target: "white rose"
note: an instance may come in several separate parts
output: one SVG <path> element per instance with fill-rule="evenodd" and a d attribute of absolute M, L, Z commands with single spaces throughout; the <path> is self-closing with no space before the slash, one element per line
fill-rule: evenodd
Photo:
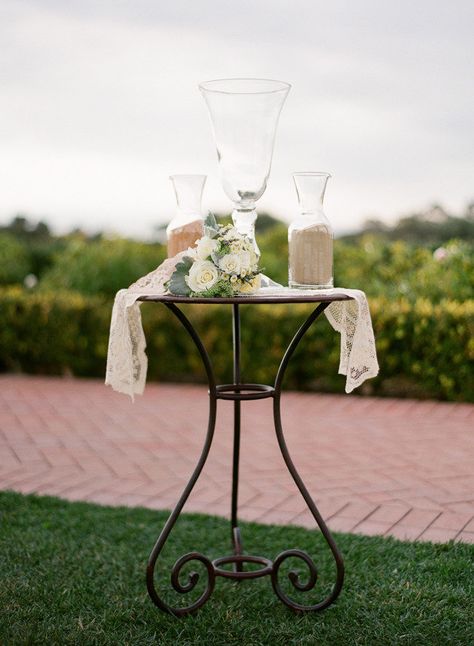
<path fill-rule="evenodd" d="M 219 273 L 217 267 L 212 262 L 208 261 L 197 260 L 191 267 L 189 271 L 189 275 L 184 278 L 187 284 L 193 292 L 201 292 L 211 288 L 217 281 L 219 277 Z"/>
<path fill-rule="evenodd" d="M 196 244 L 197 256 L 200 260 L 204 260 L 208 258 L 217 247 L 217 242 L 207 236 L 205 236 L 198 240 Z"/>
<path fill-rule="evenodd" d="M 244 244 L 242 240 L 235 240 L 230 243 L 231 252 L 234 253 L 239 253 L 243 251 L 244 249 Z"/>
<path fill-rule="evenodd" d="M 221 270 L 228 274 L 240 274 L 240 259 L 239 255 L 235 254 L 227 254 L 219 260 L 219 266 Z"/>

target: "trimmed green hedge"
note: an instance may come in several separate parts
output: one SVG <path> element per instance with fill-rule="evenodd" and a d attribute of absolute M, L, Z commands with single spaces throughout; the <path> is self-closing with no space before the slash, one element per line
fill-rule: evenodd
<path fill-rule="evenodd" d="M 107 351 L 107 319 L 110 309 L 100 298 L 83 296 L 78 294 L 66 292 L 54 294 L 35 292 L 31 293 L 18 288 L 13 287 L 0 290 L 0 370 L 45 374 L 70 374 L 90 376 L 103 374 L 105 356 Z"/>
<path fill-rule="evenodd" d="M 146 243 L 123 238 L 103 239 L 92 241 L 74 237 L 68 241 L 67 245 L 54 256 L 54 262 L 48 271 L 41 277 L 40 284 L 41 289 L 47 292 L 58 289 L 75 291 L 90 296 L 98 295 L 112 298 L 118 290 L 153 270 L 166 258 L 166 248 L 160 244 Z"/>
<path fill-rule="evenodd" d="M 446 300 L 436 305 L 420 298 L 414 305 L 403 299 L 395 302 L 373 297 L 370 302 L 381 370 L 380 376 L 367 382 L 359 391 L 365 394 L 440 398 L 455 401 L 474 401 L 474 300 L 461 303 Z M 65 292 L 55 294 L 27 292 L 19 288 L 0 289 L 0 370 L 47 374 L 73 374 L 79 376 L 104 376 L 112 302 L 108 300 Z M 245 381 L 272 383 L 282 353 L 298 326 L 312 309 L 310 305 L 242 306 L 242 373 Z M 149 359 L 149 380 L 201 382 L 205 379 L 200 359 L 189 338 L 173 315 L 162 305 L 147 303 L 142 305 Z M 288 369 L 285 387 L 332 392 L 344 392 L 344 377 L 337 374 L 339 354 L 339 336 L 323 318 L 307 333 Z M 232 359 L 230 307 L 191 305 L 184 308 L 199 332 L 213 360 L 218 380 L 224 383 L 231 380 Z"/>

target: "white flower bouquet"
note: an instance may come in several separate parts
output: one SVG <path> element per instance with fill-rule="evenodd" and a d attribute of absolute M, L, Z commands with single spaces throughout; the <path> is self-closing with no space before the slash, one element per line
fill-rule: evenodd
<path fill-rule="evenodd" d="M 256 292 L 260 286 L 260 270 L 258 264 L 259 259 L 254 250 L 252 240 L 247 236 L 240 233 L 231 225 L 219 225 L 213 215 L 209 214 L 205 221 L 204 228 L 204 236 L 197 241 L 195 248 L 189 249 L 177 264 L 174 271 L 166 285 L 167 290 L 172 294 L 177 295 L 195 297 L 230 297 L 242 294 L 250 295 Z"/>

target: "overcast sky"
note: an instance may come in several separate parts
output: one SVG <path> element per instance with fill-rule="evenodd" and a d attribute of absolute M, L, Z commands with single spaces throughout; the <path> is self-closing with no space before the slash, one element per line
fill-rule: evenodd
<path fill-rule="evenodd" d="M 270 182 L 257 207 L 289 220 L 297 207 L 291 172 L 321 170 L 333 173 L 326 195 L 326 212 L 338 231 L 353 229 L 369 216 L 387 221 L 437 202 L 458 214 L 474 195 L 474 1 L 400 0 L 330 0 L 228 0 L 0 0 L 0 222 L 5 222 L 18 212 L 45 219 L 61 231 L 77 226 L 140 236 L 151 235 L 154 225 L 167 220 L 175 213 L 174 198 L 168 176 L 177 173 L 201 173 L 209 175 L 203 202 L 204 209 L 231 211 L 220 184 L 215 150 L 205 104 L 196 86 L 202 80 L 227 77 L 260 77 L 286 80 L 293 85 L 280 117 Z"/>

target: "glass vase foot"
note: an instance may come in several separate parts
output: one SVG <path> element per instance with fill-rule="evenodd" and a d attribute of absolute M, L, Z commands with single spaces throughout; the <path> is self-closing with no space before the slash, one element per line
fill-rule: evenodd
<path fill-rule="evenodd" d="M 334 287 L 334 283 L 335 282 L 331 281 L 325 284 L 305 284 L 297 283 L 293 281 L 289 281 L 289 287 L 293 289 L 320 290 L 326 289 L 330 289 Z"/>

